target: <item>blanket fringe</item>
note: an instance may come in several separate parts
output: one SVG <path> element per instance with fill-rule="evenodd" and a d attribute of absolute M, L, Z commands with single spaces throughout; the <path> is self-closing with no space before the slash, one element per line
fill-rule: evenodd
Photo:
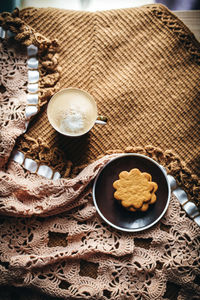
<path fill-rule="evenodd" d="M 58 66 L 59 56 L 58 52 L 59 50 L 59 46 L 57 40 L 50 40 L 42 35 L 35 32 L 35 30 L 25 23 L 19 16 L 19 9 L 17 8 L 11 13 L 5 12 L 0 14 L 0 24 L 5 30 L 9 30 L 15 34 L 14 39 L 22 45 L 27 46 L 33 45 L 38 47 L 39 73 L 40 73 L 39 88 L 39 107 L 40 107 L 47 103 L 50 98 L 59 88 L 59 82 L 60 75 L 62 68 Z"/>

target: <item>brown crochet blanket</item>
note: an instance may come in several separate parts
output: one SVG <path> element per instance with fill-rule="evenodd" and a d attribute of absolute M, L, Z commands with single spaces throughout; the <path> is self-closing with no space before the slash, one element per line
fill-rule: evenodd
<path fill-rule="evenodd" d="M 110 149 L 120 149 L 133 144 L 137 146 L 145 146 L 149 144 L 160 147 L 165 150 L 170 149 L 174 150 L 193 172 L 199 175 L 200 165 L 199 155 L 200 145 L 199 99 L 200 91 L 199 83 L 200 69 L 200 46 L 192 34 L 182 22 L 163 6 L 155 5 L 130 9 L 99 12 L 95 13 L 61 10 L 50 8 L 39 9 L 33 8 L 24 9 L 20 13 L 20 17 L 37 32 L 52 40 L 57 39 L 60 46 L 59 51 L 59 78 L 55 68 L 56 57 L 54 56 L 53 64 L 48 65 L 48 72 L 56 74 L 53 78 L 57 81 L 57 88 L 64 88 L 72 86 L 83 89 L 91 93 L 97 102 L 99 113 L 109 117 L 109 122 L 107 126 L 96 126 L 90 134 L 77 141 L 70 141 L 56 133 L 47 120 L 46 111 L 44 107 L 27 132 L 21 139 L 19 149 L 26 153 L 31 157 L 37 160 L 43 159 L 55 168 L 55 153 L 57 154 L 56 163 L 65 161 L 65 165 L 60 164 L 60 170 L 63 176 L 66 170 L 66 161 L 70 160 L 75 164 L 85 163 Z M 45 64 L 41 64 L 41 76 L 42 86 L 49 84 L 49 79 L 43 78 Z M 30 41 L 30 35 L 23 35 L 23 41 Z M 38 140 L 39 136 L 43 144 Z M 60 156 L 59 160 L 57 152 Z"/>
<path fill-rule="evenodd" d="M 16 10 L 12 15 L 2 14 L 0 18 L 0 25 L 16 33 L 15 39 L 10 42 L 2 42 L 1 51 L 5 55 L 1 61 L 2 70 L 10 69 L 1 79 L 1 106 L 2 110 L 1 129 L 0 210 L 2 215 L 0 219 L 0 284 L 36 288 L 50 295 L 58 297 L 80 299 L 167 299 L 165 291 L 168 282 L 174 282 L 180 289 L 178 299 L 200 299 L 199 276 L 200 232 L 198 226 L 186 216 L 175 196 L 172 195 L 169 208 L 163 219 L 154 227 L 144 232 L 135 234 L 118 232 L 105 224 L 96 213 L 92 201 L 91 191 L 92 181 L 102 166 L 119 152 L 138 152 L 152 157 L 165 167 L 167 171 L 176 177 L 178 183 L 183 186 L 192 200 L 198 204 L 199 190 L 198 156 L 199 134 L 199 88 L 197 81 L 200 71 L 200 56 L 199 45 L 187 28 L 163 6 L 156 5 L 141 8 L 94 13 L 76 12 L 52 9 L 37 9 L 29 8 L 20 12 L 20 18 Z M 75 142 L 64 139 L 51 128 L 46 119 L 46 104 L 50 96 L 59 88 L 75 86 L 89 91 L 97 101 L 100 113 L 109 116 L 110 123 L 103 128 L 94 128 L 89 135 Z M 39 114 L 33 118 L 26 133 L 22 134 L 25 129 L 27 72 L 25 47 L 31 44 L 37 45 L 40 72 L 39 91 Z M 27 157 L 61 172 L 64 178 L 53 181 L 31 173 L 9 158 L 14 145 Z M 99 155 L 103 156 L 83 169 L 80 164 L 93 160 Z M 57 51 L 58 43 L 53 38 L 57 38 L 60 45 L 59 60 Z M 179 156 L 170 151 L 165 149 L 173 149 Z M 126 147 L 133 144 L 142 146 Z M 73 162 L 72 170 L 69 160 Z M 150 143 L 156 146 L 145 146 Z"/>

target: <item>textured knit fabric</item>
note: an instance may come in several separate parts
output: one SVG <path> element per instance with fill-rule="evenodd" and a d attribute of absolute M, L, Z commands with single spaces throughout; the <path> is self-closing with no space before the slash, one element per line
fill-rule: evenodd
<path fill-rule="evenodd" d="M 0 15 L 0 24 L 16 33 L 15 39 L 22 48 L 18 51 L 4 41 L 1 46 L 1 64 L 5 80 L 1 82 L 1 108 L 4 113 L 0 121 L 2 136 L 0 143 L 1 156 L 0 185 L 0 220 L 0 284 L 33 288 L 52 296 L 68 299 L 167 299 L 166 289 L 169 281 L 179 287 L 178 300 L 196 299 L 200 298 L 199 277 L 199 227 L 187 217 L 174 194 L 170 200 L 170 204 L 166 214 L 159 223 L 150 229 L 140 233 L 124 233 L 113 229 L 103 222 L 97 214 L 93 204 L 91 191 L 92 181 L 102 166 L 112 158 L 124 152 L 142 153 L 153 158 L 166 168 L 167 172 L 175 174 L 179 184 L 183 184 L 194 201 L 198 199 L 198 178 L 195 174 L 198 163 L 197 154 L 199 122 L 198 117 L 195 113 L 199 107 L 197 77 L 199 70 L 199 46 L 190 33 L 168 10 L 160 6 L 151 6 L 138 9 L 114 11 L 99 13 L 86 13 L 63 11 L 52 9 L 27 9 L 21 12 L 21 19 L 17 13 Z M 102 128 L 94 128 L 88 136 L 76 141 L 67 141 L 53 131 L 46 119 L 46 102 L 57 89 L 71 85 L 86 89 L 95 97 L 101 114 L 106 114 L 110 120 L 109 124 Z M 26 134 L 21 135 L 25 127 L 25 99 L 24 94 L 27 83 L 27 67 L 25 61 L 24 47 L 32 43 L 38 46 L 41 78 L 39 99 L 40 113 L 32 121 Z M 60 170 L 69 177 L 70 159 L 74 164 L 73 178 L 63 178 L 55 181 L 44 178 L 26 171 L 23 167 L 9 159 L 15 143 L 26 155 Z M 100 158 L 82 169 L 80 164 L 105 153 L 110 154 Z M 60 45 L 60 61 L 57 52 L 58 41 Z M 5 67 L 10 70 L 9 76 L 5 76 Z M 7 298 L 6 289 L 0 297 Z M 179 156 L 173 154 L 173 151 L 164 149 L 173 149 Z M 119 147 L 118 151 L 108 150 Z M 142 47 L 150 49 L 143 52 Z M 148 146 L 150 141 L 155 146 Z M 184 117 L 179 113 L 185 111 Z M 127 146 L 133 144 L 140 146 Z M 33 26 L 35 30 L 26 24 Z"/>
<path fill-rule="evenodd" d="M 27 81 L 27 61 L 26 52 L 24 47 L 20 47 L 15 43 L 9 43 L 1 41 L 0 46 L 0 72 L 1 76 L 0 81 L 0 167 L 3 167 L 7 161 L 14 146 L 16 141 L 16 138 L 24 132 L 25 128 L 25 108 L 27 103 L 26 99 Z"/>
<path fill-rule="evenodd" d="M 105 224 L 98 215 L 92 201 L 91 181 L 100 169 L 112 156 L 106 156 L 85 168 L 75 179 L 62 179 L 55 181 L 40 178 L 36 175 L 25 172 L 21 165 L 11 161 L 7 167 L 7 172 L 3 177 L 0 171 L 1 183 L 1 207 L 5 199 L 4 209 L 18 217 L 12 217 L 0 216 L 0 260 L 0 285 L 6 285 L 21 286 L 38 289 L 46 294 L 67 299 L 115 299 L 166 299 L 165 294 L 167 282 L 172 282 L 180 287 L 179 299 L 187 300 L 190 293 L 190 300 L 200 296 L 200 288 L 198 284 L 200 244 L 199 239 L 199 226 L 186 216 L 175 196 L 171 196 L 169 209 L 165 215 L 158 224 L 143 232 L 135 233 L 127 233 L 118 231 Z"/>
<path fill-rule="evenodd" d="M 73 86 L 83 89 L 92 94 L 97 102 L 99 113 L 108 117 L 109 121 L 105 127 L 96 125 L 89 134 L 79 139 L 69 140 L 57 133 L 48 122 L 45 107 L 34 121 L 27 133 L 22 139 L 20 149 L 27 153 L 36 160 L 41 158 L 40 154 L 43 150 L 40 141 L 45 145 L 48 156 L 47 160 L 51 166 L 55 167 L 54 153 L 60 152 L 60 162 L 70 160 L 76 165 L 95 158 L 107 150 L 116 149 L 129 145 L 144 146 L 151 144 L 158 146 L 165 150 L 172 149 L 184 160 L 194 173 L 199 174 L 199 152 L 200 126 L 199 117 L 200 105 L 199 100 L 200 88 L 199 84 L 200 70 L 200 46 L 192 34 L 183 23 L 163 6 L 156 5 L 130 9 L 99 12 L 95 13 L 63 10 L 48 8 L 41 9 L 29 8 L 21 11 L 20 17 L 38 32 L 50 39 L 57 39 L 60 46 L 59 57 L 59 64 L 62 68 L 58 81 L 60 89 Z M 37 152 L 31 149 L 37 146 Z M 61 169 L 62 175 L 66 170 Z"/>

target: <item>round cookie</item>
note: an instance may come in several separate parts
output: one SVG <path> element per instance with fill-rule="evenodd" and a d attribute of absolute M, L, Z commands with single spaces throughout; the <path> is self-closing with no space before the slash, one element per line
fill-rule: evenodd
<path fill-rule="evenodd" d="M 113 186 L 116 190 L 114 194 L 114 198 L 120 202 L 122 206 L 131 211 L 138 211 L 136 210 L 145 211 L 148 209 L 149 205 L 155 203 L 156 199 L 155 191 L 159 188 L 156 182 L 152 182 L 152 178 L 150 174 L 145 172 L 142 173 L 139 169 L 135 168 L 129 171 L 131 172 L 123 171 L 119 174 L 119 180 L 116 180 L 113 184 Z"/>

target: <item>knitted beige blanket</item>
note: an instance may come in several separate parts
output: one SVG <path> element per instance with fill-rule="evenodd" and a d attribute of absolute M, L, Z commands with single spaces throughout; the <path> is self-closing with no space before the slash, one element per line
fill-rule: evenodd
<path fill-rule="evenodd" d="M 165 7 L 158 5 L 152 5 L 138 8 L 93 13 L 46 8 L 42 9 L 30 8 L 20 11 L 20 18 L 30 25 L 37 33 L 35 42 L 42 51 L 41 55 L 45 61 L 39 66 L 41 76 L 40 103 L 43 107 L 24 136 L 20 139 L 18 148 L 29 157 L 38 161 L 42 160 L 53 168 L 60 171 L 63 176 L 69 173 L 69 159 L 75 166 L 93 159 L 111 149 L 119 149 L 133 145 L 145 147 L 150 144 L 165 150 L 173 149 L 194 173 L 200 175 L 199 147 L 200 143 L 199 101 L 200 89 L 199 85 L 200 69 L 200 45 L 185 25 Z M 90 134 L 75 142 L 61 137 L 50 125 L 47 119 L 45 103 L 50 92 L 50 85 L 56 89 L 70 87 L 77 87 L 87 91 L 93 96 L 97 103 L 99 114 L 108 117 L 109 121 L 107 126 L 95 126 Z M 30 43 L 33 37 L 26 27 L 21 26 L 19 37 L 25 44 Z M 38 32 L 49 39 L 48 43 L 39 37 Z M 49 56 L 43 47 L 48 48 Z M 59 44 L 58 50 L 55 38 Z M 48 72 L 48 76 L 43 76 Z"/>
<path fill-rule="evenodd" d="M 109 31 L 113 24 L 120 26 L 120 17 L 136 22 L 139 35 L 135 42 L 139 42 L 140 31 L 145 25 L 144 17 L 156 16 L 153 23 L 163 35 L 170 34 L 170 23 L 163 29 L 159 20 L 166 15 L 180 25 L 180 21 L 174 18 L 165 8 L 157 6 L 138 9 L 107 12 L 95 14 L 63 11 L 51 9 L 43 10 L 28 9 L 22 12 L 20 19 L 16 10 L 13 14 L 1 14 L 0 25 L 16 34 L 14 38 L 2 39 L 0 44 L 1 56 L 1 118 L 0 123 L 1 129 L 0 152 L 1 150 L 0 176 L 0 284 L 33 288 L 52 296 L 70 299 L 169 299 L 166 292 L 168 282 L 173 282 L 178 288 L 178 299 L 200 299 L 199 277 L 200 231 L 198 225 L 186 215 L 175 195 L 172 195 L 168 211 L 159 223 L 150 229 L 140 233 L 126 233 L 115 230 L 103 222 L 97 214 L 92 201 L 91 189 L 93 180 L 103 165 L 121 152 L 138 152 L 152 157 L 165 167 L 168 172 L 176 177 L 178 184 L 185 188 L 191 200 L 198 203 L 199 179 L 195 174 L 197 163 L 197 148 L 193 147 L 197 141 L 198 120 L 196 116 L 196 110 L 199 106 L 196 96 L 198 88 L 191 88 L 192 82 L 189 78 L 189 71 L 196 83 L 199 67 L 199 54 L 196 42 L 181 23 L 183 33 L 188 33 L 187 56 L 185 46 L 180 49 L 179 58 L 175 64 L 183 81 L 183 73 L 182 54 L 186 58 L 184 70 L 185 86 L 185 104 L 187 109 L 193 105 L 190 111 L 190 118 L 184 115 L 186 122 L 182 120 L 177 123 L 176 134 L 180 129 L 185 131 L 187 121 L 195 127 L 188 142 L 186 138 L 182 144 L 182 137 L 173 144 L 180 156 L 185 158 L 187 164 L 171 151 L 161 149 L 156 146 L 147 146 L 149 139 L 145 137 L 145 131 L 140 133 L 142 147 L 128 146 L 122 139 L 129 135 L 128 128 L 131 128 L 132 113 L 129 120 L 129 101 L 124 98 L 123 89 L 128 97 L 132 97 L 133 86 L 129 80 L 129 68 L 133 71 L 137 64 L 124 64 L 123 72 L 115 74 L 106 70 L 102 76 L 100 69 L 94 72 L 100 76 L 97 82 L 99 89 L 89 86 L 90 81 L 84 71 L 85 76 L 77 79 L 78 87 L 88 86 L 89 91 L 93 91 L 100 104 L 106 96 L 116 100 L 120 94 L 120 106 L 117 101 L 118 113 L 122 103 L 127 115 L 127 126 L 115 122 L 115 131 L 112 136 L 111 129 L 96 132 L 89 137 L 90 150 L 87 154 L 87 159 L 78 159 L 71 157 L 63 158 L 62 149 L 53 150 L 49 158 L 44 149 L 58 148 L 50 137 L 53 129 L 38 131 L 41 126 L 48 126 L 44 116 L 45 103 L 50 95 L 58 88 L 60 72 L 56 50 L 58 44 L 37 32 L 27 24 L 33 22 L 39 31 L 42 20 L 49 24 L 49 16 L 68 16 L 67 20 L 81 28 L 85 23 L 89 33 L 95 22 L 96 30 L 100 25 L 104 26 L 104 45 L 108 51 L 106 59 L 118 58 L 117 53 L 119 48 L 124 51 L 123 44 L 117 44 L 119 28 Z M 37 45 L 41 79 L 39 83 L 39 104 L 40 112 L 30 123 L 28 131 L 24 134 L 26 122 L 28 70 L 27 66 L 26 47 L 32 44 Z M 59 163 L 61 174 L 69 158 L 80 168 L 73 169 L 73 176 L 54 180 L 48 179 L 26 170 L 23 166 L 12 160 L 12 151 L 14 146 L 38 163 L 45 163 L 53 168 Z M 112 151 L 84 167 L 80 167 L 80 161 L 84 162 L 108 151 L 106 137 L 102 141 L 102 151 L 100 151 L 100 140 L 94 141 L 97 136 L 101 137 L 109 133 L 113 142 L 113 148 L 118 145 L 121 151 Z M 135 23 L 123 29 L 127 36 L 122 35 L 124 41 L 136 31 Z M 138 127 L 140 111 L 138 102 L 134 104 L 135 121 Z M 111 33 L 116 36 L 115 44 L 106 46 L 105 40 Z M 108 75 L 112 75 L 108 82 L 117 82 L 117 88 L 105 82 Z M 167 66 L 164 58 L 159 54 L 159 65 Z M 81 50 L 88 48 L 88 41 L 85 37 Z M 104 53 L 94 48 L 96 59 Z M 135 83 L 142 94 L 143 88 L 137 84 L 141 79 L 136 78 Z M 69 42 L 69 49 L 73 49 L 74 38 Z M 153 76 L 147 65 L 148 72 L 141 76 Z M 181 109 L 184 99 L 179 94 L 181 103 L 177 110 Z M 149 102 L 146 117 L 151 109 L 153 104 Z M 173 114 L 169 115 L 177 116 L 177 111 L 171 106 Z M 36 139 L 36 130 L 41 133 L 40 139 Z M 110 114 L 113 106 L 111 104 L 106 112 Z M 174 41 L 180 45 L 181 36 Z M 97 66 L 91 61 L 91 69 Z M 174 100 L 177 96 L 177 88 L 174 93 Z M 149 85 L 147 91 L 154 91 Z M 49 25 L 40 30 L 50 29 Z M 174 51 L 179 52 L 174 43 Z M 173 67 L 169 63 L 167 71 Z M 173 86 L 178 84 L 172 79 Z M 153 94 L 148 101 L 153 101 Z M 147 119 L 150 128 L 152 123 Z M 141 60 L 140 69 L 144 65 Z M 142 109 L 146 110 L 146 102 Z M 44 139 L 45 131 L 48 139 Z M 105 107 L 100 105 L 102 112 Z M 162 134 L 157 135 L 158 141 Z M 70 85 L 69 72 L 67 76 Z M 24 24 L 22 17 L 27 20 Z M 86 29 L 83 37 L 87 36 Z M 171 97 L 173 92 L 168 90 Z M 154 104 L 155 111 L 158 103 Z M 149 43 L 156 42 L 149 39 Z M 189 94 L 193 102 L 189 101 Z M 4 292 L 0 298 L 4 299 Z M 116 112 L 113 108 L 113 117 Z M 175 127 L 176 117 L 173 120 Z M 88 52 L 88 64 L 90 59 Z M 184 145 L 186 150 L 182 152 Z"/>

